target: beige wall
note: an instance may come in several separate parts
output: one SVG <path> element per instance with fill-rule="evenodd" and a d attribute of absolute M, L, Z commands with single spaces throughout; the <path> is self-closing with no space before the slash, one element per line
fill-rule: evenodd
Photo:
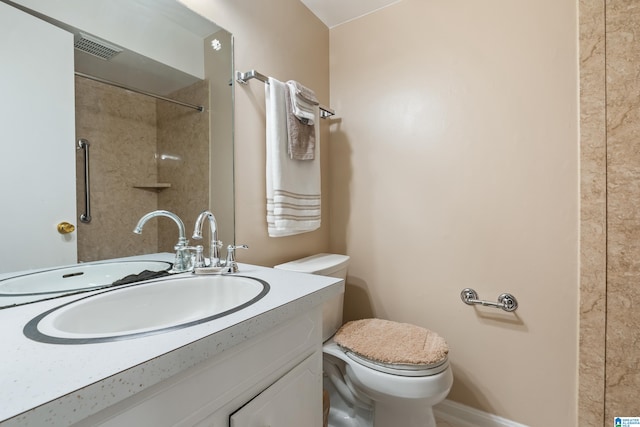
<path fill-rule="evenodd" d="M 223 27 L 234 35 L 234 57 L 236 70 L 246 71 L 253 69 L 283 81 L 293 79 L 315 90 L 322 104 L 329 105 L 329 30 L 298 0 L 271 0 L 267 2 L 251 0 L 181 0 L 184 4 Z M 264 84 L 254 79 L 246 86 L 238 85 L 235 90 L 235 128 L 236 244 L 249 244 L 250 250 L 238 252 L 238 260 L 268 266 L 299 257 L 329 250 L 329 161 L 322 161 L 322 226 L 318 231 L 290 237 L 273 238 L 267 237 L 265 171 L 265 117 Z M 329 159 L 329 123 L 321 121 L 321 158 Z"/>
<path fill-rule="evenodd" d="M 346 305 L 348 317 L 370 315 L 413 323 L 439 331 L 449 342 L 455 380 L 450 399 L 532 426 L 576 425 L 578 257 L 578 157 L 577 4 L 552 0 L 517 2 L 494 0 L 481 2 L 405 0 L 389 8 L 331 29 L 331 102 L 342 120 L 331 126 L 332 250 L 352 255 Z M 473 287 L 483 299 L 494 300 L 504 291 L 517 296 L 521 306 L 513 315 L 490 308 L 473 308 L 462 303 L 458 294 L 465 287 Z"/>
<path fill-rule="evenodd" d="M 328 249 L 353 256 L 348 286 L 347 314 L 350 318 L 371 315 L 423 325 L 442 333 L 449 342 L 456 383 L 449 398 L 531 426 L 576 425 L 578 257 L 578 156 L 577 5 L 553 0 L 519 3 L 496 0 L 481 3 L 409 0 L 328 31 L 296 0 L 279 0 L 270 2 L 183 0 L 189 6 L 234 33 L 236 70 L 254 69 L 280 79 L 297 79 L 316 90 L 322 102 L 336 108 L 339 118 L 323 124 L 323 227 L 317 232 L 281 239 L 267 238 L 264 210 L 264 86 L 257 81 L 236 88 L 236 242 L 250 244 L 251 250 L 239 254 L 241 260 L 266 265 Z M 522 304 L 515 314 L 463 305 L 458 294 L 466 286 L 475 288 L 483 299 L 495 300 L 501 292 L 512 292 Z M 329 55 L 331 59 L 331 99 L 329 103 Z"/>

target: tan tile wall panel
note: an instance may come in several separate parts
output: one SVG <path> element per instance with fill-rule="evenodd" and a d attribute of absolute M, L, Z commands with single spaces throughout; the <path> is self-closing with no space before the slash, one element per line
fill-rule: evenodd
<path fill-rule="evenodd" d="M 157 247 L 157 224 L 153 221 L 147 224 L 142 235 L 133 234 L 132 230 L 142 215 L 157 208 L 157 197 L 155 193 L 132 188 L 140 182 L 156 182 L 157 170 L 155 159 L 156 145 L 156 101 L 151 98 L 82 78 L 76 77 L 76 137 L 90 140 L 91 192 L 91 207 L 92 221 L 88 224 L 78 223 L 78 261 L 89 261 L 154 252 Z M 84 208 L 84 189 L 82 152 L 77 152 L 77 170 L 78 184 L 77 189 L 79 216 Z"/>
<path fill-rule="evenodd" d="M 617 416 L 638 416 L 640 409 L 638 394 L 640 387 L 640 352 L 637 344 L 640 340 L 640 260 L 640 101 L 640 82 L 638 75 L 640 68 L 640 41 L 637 37 L 637 30 L 640 26 L 640 8 L 636 0 L 612 0 L 607 3 L 606 17 L 607 97 L 607 243 L 607 340 L 605 421 Z"/>
<path fill-rule="evenodd" d="M 187 238 L 191 238 L 196 217 L 201 211 L 209 208 L 209 116 L 208 112 L 209 92 L 209 81 L 202 81 L 171 95 L 172 98 L 186 102 L 205 106 L 205 112 L 200 112 L 179 105 L 158 101 L 157 110 L 158 132 L 158 155 L 167 154 L 181 159 L 179 160 L 158 160 L 158 178 L 160 182 L 170 183 L 171 187 L 158 193 L 158 207 L 176 213 L 183 221 L 187 229 Z M 178 235 L 176 226 L 159 228 L 158 243 L 160 251 L 172 251 Z M 205 233 L 205 240 L 199 241 L 192 240 L 192 244 L 204 244 L 206 254 L 208 257 L 208 232 Z"/>
<path fill-rule="evenodd" d="M 603 426 L 605 337 L 606 299 L 606 175 L 605 36 L 604 0 L 580 0 L 580 70 L 581 190 L 581 275 L 580 298 L 579 395 L 578 425 L 598 427 Z"/>

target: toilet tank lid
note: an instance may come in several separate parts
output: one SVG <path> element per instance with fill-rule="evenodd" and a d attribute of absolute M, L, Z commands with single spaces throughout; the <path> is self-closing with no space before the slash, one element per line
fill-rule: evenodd
<path fill-rule="evenodd" d="M 274 268 L 278 269 L 322 275 L 327 275 L 348 267 L 350 256 L 335 254 L 322 253 L 278 265 L 277 264 Z"/>

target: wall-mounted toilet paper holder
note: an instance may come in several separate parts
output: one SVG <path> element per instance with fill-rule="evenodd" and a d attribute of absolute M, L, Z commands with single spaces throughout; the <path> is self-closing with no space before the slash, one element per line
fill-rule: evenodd
<path fill-rule="evenodd" d="M 478 299 L 478 295 L 476 291 L 470 288 L 464 288 L 460 295 L 463 302 L 469 305 L 477 305 L 477 304 L 485 306 L 504 309 L 504 311 L 511 312 L 515 311 L 518 307 L 518 303 L 515 297 L 508 293 L 504 293 L 499 296 L 497 302 L 486 301 Z"/>

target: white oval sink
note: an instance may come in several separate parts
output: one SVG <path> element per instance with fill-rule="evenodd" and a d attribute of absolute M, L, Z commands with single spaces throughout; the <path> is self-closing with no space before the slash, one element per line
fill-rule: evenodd
<path fill-rule="evenodd" d="M 259 279 L 240 276 L 223 276 L 189 276 L 180 278 L 160 280 L 119 288 L 83 298 L 48 311 L 30 321 L 24 329 L 25 335 L 38 341 L 64 344 L 98 342 L 133 338 L 195 325 L 224 316 L 253 304 L 269 292 L 269 284 Z"/>
<path fill-rule="evenodd" d="M 145 270 L 157 272 L 170 269 L 173 264 L 163 261 L 114 261 L 116 262 L 89 263 L 31 273 L 0 280 L 0 296 L 15 296 L 49 294 L 87 290 L 103 287 L 132 274 L 138 274 Z"/>

